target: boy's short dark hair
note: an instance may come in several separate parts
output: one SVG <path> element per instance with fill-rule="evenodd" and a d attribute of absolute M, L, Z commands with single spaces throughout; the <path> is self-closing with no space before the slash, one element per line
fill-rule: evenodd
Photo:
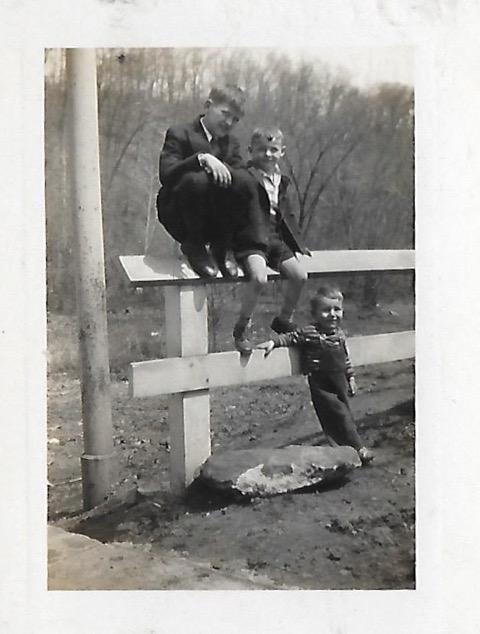
<path fill-rule="evenodd" d="M 214 103 L 217 104 L 226 103 L 240 116 L 244 116 L 244 107 L 246 99 L 244 91 L 239 87 L 232 85 L 227 85 L 223 86 L 213 86 L 210 91 L 208 98 Z"/>
<path fill-rule="evenodd" d="M 344 296 L 338 287 L 332 284 L 325 284 L 318 288 L 315 294 L 310 301 L 310 306 L 312 313 L 316 311 L 320 302 L 322 298 L 331 299 L 338 299 L 343 300 Z"/>
<path fill-rule="evenodd" d="M 252 147 L 255 143 L 255 142 L 260 140 L 267 141 L 272 141 L 278 139 L 283 144 L 284 135 L 280 128 L 273 126 L 262 126 L 254 129 L 251 137 L 250 144 Z"/>

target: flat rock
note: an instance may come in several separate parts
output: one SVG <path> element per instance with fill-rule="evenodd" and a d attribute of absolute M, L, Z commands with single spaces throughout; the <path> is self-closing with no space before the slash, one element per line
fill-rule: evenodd
<path fill-rule="evenodd" d="M 337 447 L 292 446 L 279 449 L 259 448 L 218 452 L 208 458 L 202 467 L 198 479 L 214 488 L 226 491 L 230 490 L 238 492 L 245 496 L 256 497 L 275 495 L 341 479 L 350 471 L 362 465 L 357 453 L 352 447 L 345 446 Z"/>

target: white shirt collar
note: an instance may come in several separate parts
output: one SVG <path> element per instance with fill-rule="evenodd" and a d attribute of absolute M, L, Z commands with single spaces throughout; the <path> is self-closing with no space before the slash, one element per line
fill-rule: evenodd
<path fill-rule="evenodd" d="M 270 203 L 270 213 L 275 216 L 276 212 L 275 210 L 278 205 L 279 191 L 281 179 L 281 170 L 277 164 L 275 171 L 271 174 L 259 168 L 255 168 L 262 179 L 264 187 L 267 193 Z"/>
<path fill-rule="evenodd" d="M 203 117 L 200 118 L 200 123 L 203 129 L 209 143 L 212 141 L 213 137 L 213 136 L 210 132 L 206 127 L 203 120 L 205 118 Z"/>
<path fill-rule="evenodd" d="M 266 178 L 276 186 L 278 186 L 279 183 L 281 178 L 281 172 L 280 168 L 277 164 L 275 170 L 271 175 L 267 172 L 260 168 L 256 168 L 257 170 L 261 175 L 264 179 Z"/>

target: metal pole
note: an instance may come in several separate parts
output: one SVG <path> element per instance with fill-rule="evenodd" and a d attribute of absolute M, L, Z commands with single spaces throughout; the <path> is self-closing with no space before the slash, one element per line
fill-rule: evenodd
<path fill-rule="evenodd" d="M 109 492 L 113 479 L 114 458 L 110 390 L 103 239 L 99 155 L 96 68 L 95 49 L 66 49 L 67 84 L 69 103 L 69 160 L 74 209 L 74 225 L 75 231 L 77 308 L 79 323 L 79 342 L 82 372 L 81 376 L 84 453 L 81 458 L 84 509 L 89 509 L 101 503 Z"/>

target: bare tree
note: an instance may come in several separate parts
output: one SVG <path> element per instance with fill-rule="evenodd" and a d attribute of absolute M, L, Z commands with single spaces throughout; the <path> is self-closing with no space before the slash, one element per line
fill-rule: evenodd
<path fill-rule="evenodd" d="M 245 87 L 248 99 L 246 116 L 237 129 L 245 152 L 252 127 L 261 124 L 277 124 L 284 131 L 287 147 L 286 170 L 290 175 L 300 223 L 311 248 L 395 248 L 412 246 L 413 236 L 413 96 L 409 87 L 384 84 L 371 91 L 362 91 L 321 64 L 298 61 L 277 51 L 236 49 L 161 49 L 107 49 L 98 51 L 99 114 L 107 270 L 110 296 L 123 302 L 124 285 L 115 262 L 117 254 L 141 252 L 144 244 L 145 218 L 154 201 L 158 183 L 158 157 L 167 127 L 176 122 L 191 119 L 199 112 L 212 84 L 230 82 Z M 57 307 L 67 306 L 72 287 L 73 268 L 70 255 L 71 227 L 66 209 L 69 205 L 66 177 L 66 146 L 63 134 L 65 114 L 65 80 L 62 55 L 55 51 L 48 54 L 51 70 L 46 81 L 46 163 L 49 285 Z"/>

